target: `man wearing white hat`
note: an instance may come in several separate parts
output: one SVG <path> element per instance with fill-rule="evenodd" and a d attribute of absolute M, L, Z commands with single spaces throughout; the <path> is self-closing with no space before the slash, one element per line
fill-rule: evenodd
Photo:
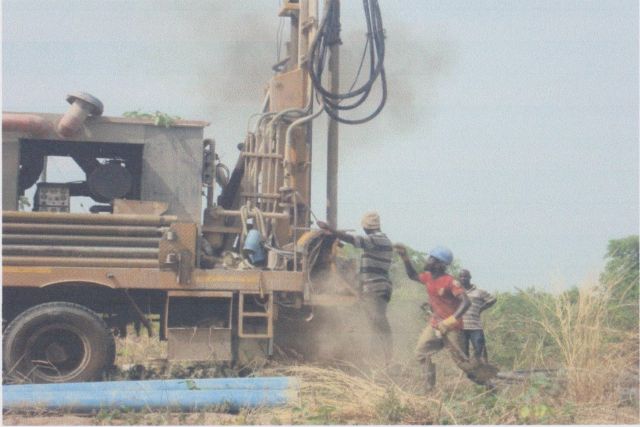
<path fill-rule="evenodd" d="M 366 235 L 354 235 L 333 229 L 326 222 L 318 221 L 318 226 L 326 232 L 335 236 L 339 239 L 363 250 L 360 266 L 360 287 L 363 306 L 372 325 L 375 341 L 372 350 L 382 347 L 386 363 L 391 362 L 393 344 L 390 326 L 386 314 L 387 306 L 392 293 L 392 285 L 389 275 L 393 254 L 392 243 L 385 234 L 381 232 L 379 215 L 375 212 L 368 212 L 362 217 L 361 224 Z"/>

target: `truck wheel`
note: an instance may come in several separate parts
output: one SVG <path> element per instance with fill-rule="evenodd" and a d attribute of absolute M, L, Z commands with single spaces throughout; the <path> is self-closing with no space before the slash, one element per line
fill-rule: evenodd
<path fill-rule="evenodd" d="M 114 338 L 104 321 L 93 311 L 81 305 L 65 302 L 51 302 L 35 306 L 18 315 L 6 328 L 3 341 L 3 368 L 6 375 L 20 381 L 40 383 L 89 381 L 99 379 L 104 370 L 113 365 L 115 358 L 115 343 Z"/>

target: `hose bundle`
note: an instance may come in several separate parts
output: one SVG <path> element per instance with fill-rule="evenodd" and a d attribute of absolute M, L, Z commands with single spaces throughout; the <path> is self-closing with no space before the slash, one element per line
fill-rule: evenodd
<path fill-rule="evenodd" d="M 351 88 L 346 93 L 334 93 L 322 86 L 322 77 L 328 57 L 327 51 L 334 43 L 340 43 L 340 26 L 339 3 L 333 0 L 327 0 L 329 3 L 327 12 L 319 26 L 317 35 L 310 50 L 310 76 L 320 102 L 324 105 L 328 115 L 336 121 L 346 124 L 360 124 L 368 121 L 377 116 L 384 106 L 387 96 L 387 88 L 384 64 L 385 45 L 381 14 L 377 0 L 362 0 L 367 27 L 367 39 L 358 71 Z M 382 88 L 382 95 L 378 105 L 372 113 L 362 118 L 356 119 L 348 119 L 339 117 L 339 111 L 352 110 L 358 107 L 368 98 L 375 82 L 380 77 Z M 363 85 L 353 90 L 363 65 L 367 52 L 369 57 L 369 78 Z"/>

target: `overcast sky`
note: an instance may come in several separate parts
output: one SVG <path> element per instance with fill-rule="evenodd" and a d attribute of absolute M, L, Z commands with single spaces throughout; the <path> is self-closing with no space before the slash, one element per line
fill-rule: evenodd
<path fill-rule="evenodd" d="M 381 116 L 361 126 L 340 128 L 339 227 L 358 230 L 361 213 L 375 209 L 381 214 L 383 230 L 393 239 L 425 252 L 438 243 L 449 246 L 463 266 L 471 270 L 475 283 L 489 290 L 575 285 L 593 277 L 601 270 L 608 240 L 638 234 L 638 1 L 472 1 L 380 1 L 387 38 L 386 68 L 389 75 L 389 100 Z M 211 122 L 204 135 L 215 138 L 225 163 L 232 166 L 237 156 L 236 144 L 244 139 L 248 117 L 260 108 L 263 88 L 277 59 L 278 1 L 183 1 L 3 0 L 2 45 L 3 67 L 2 108 L 6 111 L 63 113 L 66 109 L 65 95 L 81 89 L 103 100 L 107 117 L 133 110 L 160 111 L 184 118 Z M 365 38 L 360 1 L 343 1 L 343 81 L 350 81 Z M 313 209 L 318 218 L 325 218 L 325 119 L 315 123 Z M 49 173 L 65 176 L 64 164 Z"/>

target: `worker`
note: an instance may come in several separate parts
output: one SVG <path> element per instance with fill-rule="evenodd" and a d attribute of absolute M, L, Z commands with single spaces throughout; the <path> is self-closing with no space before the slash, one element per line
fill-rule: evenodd
<path fill-rule="evenodd" d="M 495 304 L 496 298 L 486 291 L 478 288 L 471 281 L 471 275 L 469 270 L 462 269 L 458 276 L 459 280 L 471 302 L 471 307 L 463 314 L 463 328 L 464 340 L 463 349 L 466 355 L 469 356 L 469 342 L 473 346 L 474 352 L 474 358 L 481 363 L 488 364 L 488 360 L 486 346 L 485 337 L 481 321 L 481 313 Z"/>
<path fill-rule="evenodd" d="M 373 330 L 371 346 L 372 354 L 378 354 L 381 348 L 386 366 L 391 362 L 393 345 L 391 328 L 386 315 L 387 307 L 392 294 L 392 284 L 389 277 L 389 271 L 393 256 L 393 250 L 392 243 L 385 234 L 381 231 L 379 215 L 375 212 L 368 212 L 362 217 L 361 224 L 365 235 L 354 235 L 336 230 L 324 222 L 318 221 L 317 225 L 328 234 L 332 235 L 343 241 L 363 250 L 360 263 L 359 286 L 362 305 Z"/>
<path fill-rule="evenodd" d="M 464 353 L 462 349 L 463 338 L 462 329 L 463 325 L 462 316 L 472 305 L 463 288 L 457 280 L 446 272 L 448 267 L 453 262 L 453 253 L 447 248 L 438 246 L 431 250 L 424 267 L 425 272 L 418 274 L 415 270 L 407 254 L 406 247 L 398 244 L 394 247 L 404 263 L 407 274 L 412 280 L 425 284 L 432 313 L 430 321 L 420 335 L 415 350 L 415 354 L 418 361 L 422 366 L 425 374 L 425 391 L 431 391 L 436 385 L 436 367 L 432 360 L 432 356 L 443 347 L 447 347 L 456 365 L 465 372 L 470 379 L 480 384 L 485 383 L 476 379 L 473 372 L 475 366 Z"/>
<path fill-rule="evenodd" d="M 248 222 L 247 227 L 248 231 L 244 243 L 242 251 L 243 256 L 255 267 L 266 267 L 266 257 L 263 245 L 263 241 L 261 233 L 253 227 L 253 222 Z"/>

